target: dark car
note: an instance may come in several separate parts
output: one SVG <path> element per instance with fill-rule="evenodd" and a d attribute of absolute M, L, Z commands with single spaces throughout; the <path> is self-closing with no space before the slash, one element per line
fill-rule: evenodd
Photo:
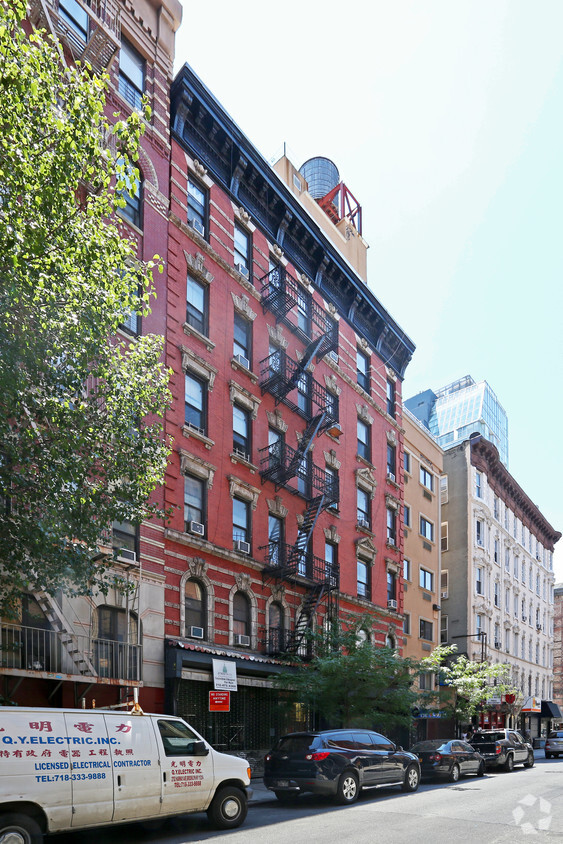
<path fill-rule="evenodd" d="M 561 753 L 563 756 L 563 730 L 557 730 L 549 733 L 545 743 L 545 758 L 549 759 L 553 756 L 557 759 Z"/>
<path fill-rule="evenodd" d="M 457 782 L 462 775 L 472 774 L 483 776 L 485 772 L 485 763 L 482 755 L 464 741 L 455 739 L 451 740 L 436 739 L 418 742 L 409 750 L 417 755 L 420 761 L 422 777 L 445 777 L 451 782 Z"/>
<path fill-rule="evenodd" d="M 472 736 L 471 745 L 484 757 L 486 768 L 500 768 L 507 772 L 512 771 L 515 764 L 523 764 L 527 769 L 534 766 L 534 753 L 533 748 L 517 731 L 506 729 L 497 729 L 499 730 L 478 731 Z"/>
<path fill-rule="evenodd" d="M 275 747 L 265 758 L 264 783 L 283 803 L 302 793 L 306 792 L 333 797 L 338 803 L 351 804 L 358 798 L 360 789 L 398 784 L 407 792 L 417 791 L 420 780 L 420 764 L 417 756 L 403 750 L 381 734 L 366 730 L 338 729 L 287 734 L 280 739 Z"/>

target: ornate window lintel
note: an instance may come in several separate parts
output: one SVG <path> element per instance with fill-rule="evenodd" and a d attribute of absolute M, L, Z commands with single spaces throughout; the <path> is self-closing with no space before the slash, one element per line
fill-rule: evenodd
<path fill-rule="evenodd" d="M 207 481 L 208 490 L 212 488 L 216 467 L 209 463 L 180 448 L 181 474 L 190 474 Z"/>
<path fill-rule="evenodd" d="M 235 310 L 250 321 L 254 321 L 257 315 L 249 306 L 249 297 L 244 294 L 240 297 L 231 291 L 231 295 L 234 303 Z"/>
<path fill-rule="evenodd" d="M 245 482 L 229 474 L 227 478 L 229 482 L 229 490 L 231 498 L 237 496 L 244 500 L 248 501 L 251 505 L 252 509 L 255 510 L 257 506 L 260 490 Z"/>
<path fill-rule="evenodd" d="M 212 391 L 214 383 L 218 370 L 190 349 L 181 345 L 182 363 L 182 367 L 184 371 L 191 371 L 208 382 L 208 391 Z"/>
<path fill-rule="evenodd" d="M 266 410 L 268 422 L 271 427 L 284 433 L 288 430 L 288 424 L 284 421 L 281 413 L 279 409 L 277 409 L 273 412 Z"/>
<path fill-rule="evenodd" d="M 258 410 L 261 400 L 244 388 L 232 380 L 229 381 L 230 399 L 231 404 L 237 403 L 250 412 L 251 416 L 254 421 L 257 418 Z"/>
<path fill-rule="evenodd" d="M 375 420 L 369 413 L 367 405 L 361 405 L 357 404 L 356 406 L 358 415 L 358 418 L 366 424 L 371 426 Z"/>
<path fill-rule="evenodd" d="M 205 257 L 200 253 L 196 253 L 196 255 L 184 251 L 189 273 L 196 277 L 201 283 L 208 285 L 214 280 L 214 276 L 205 268 Z"/>
<path fill-rule="evenodd" d="M 286 518 L 289 512 L 288 508 L 283 505 L 281 497 L 277 494 L 274 499 L 267 499 L 268 510 L 270 514 L 275 515 L 281 518 Z"/>

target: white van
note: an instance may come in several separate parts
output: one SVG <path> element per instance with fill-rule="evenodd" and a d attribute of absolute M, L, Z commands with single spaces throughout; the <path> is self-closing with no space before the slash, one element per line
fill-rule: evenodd
<path fill-rule="evenodd" d="M 185 813 L 206 811 L 211 822 L 221 829 L 238 827 L 246 817 L 250 771 L 246 760 L 217 752 L 182 719 L 168 715 L 144 714 L 139 708 L 127 712 L 85 709 L 42 709 L 27 707 L 0 707 L 0 844 L 41 844 L 44 834 L 136 821 L 150 821 Z"/>

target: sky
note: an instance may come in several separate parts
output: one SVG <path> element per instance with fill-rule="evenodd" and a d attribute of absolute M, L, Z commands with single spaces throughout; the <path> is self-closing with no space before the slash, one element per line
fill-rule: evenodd
<path fill-rule="evenodd" d="M 314 155 L 330 157 L 363 209 L 363 235 L 368 243 L 368 283 L 382 304 L 417 346 L 403 383 L 404 399 L 426 388 L 438 388 L 469 373 L 476 381 L 487 380 L 509 416 L 509 471 L 555 529 L 563 532 L 562 382 L 563 238 L 563 1 L 551 0 L 357 0 L 352 5 L 331 0 L 286 1 L 276 5 L 259 0 L 215 0 L 207 7 L 183 1 L 184 19 L 176 39 L 176 72 L 187 61 L 266 160 L 275 161 L 285 149 L 296 167 Z M 556 581 L 563 581 L 563 538 L 554 556 Z M 213 9 L 212 21 L 205 21 L 206 9 Z"/>

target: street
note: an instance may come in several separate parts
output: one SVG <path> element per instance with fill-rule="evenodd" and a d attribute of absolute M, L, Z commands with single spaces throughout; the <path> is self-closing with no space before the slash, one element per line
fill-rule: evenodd
<path fill-rule="evenodd" d="M 131 844 L 187 844 L 192 842 L 224 840 L 224 844 L 262 844 L 267 837 L 269 844 L 293 842 L 322 843 L 336 841 L 372 842 L 376 839 L 395 844 L 419 841 L 440 844 L 460 839 L 466 844 L 488 844 L 528 840 L 563 841 L 563 805 L 560 797 L 563 778 L 563 759 L 545 761 L 542 751 L 533 769 L 525 769 L 519 766 L 511 773 L 489 773 L 483 778 L 466 777 L 455 784 L 425 781 L 416 794 L 404 794 L 397 788 L 386 788 L 364 793 L 355 805 L 342 807 L 320 798 L 307 795 L 300 798 L 295 805 L 283 806 L 258 782 L 253 784 L 255 793 L 244 825 L 236 831 L 216 832 L 210 828 L 206 815 L 194 815 L 168 821 L 158 830 L 150 831 L 135 825 L 53 836 L 50 840 L 53 844 Z"/>

